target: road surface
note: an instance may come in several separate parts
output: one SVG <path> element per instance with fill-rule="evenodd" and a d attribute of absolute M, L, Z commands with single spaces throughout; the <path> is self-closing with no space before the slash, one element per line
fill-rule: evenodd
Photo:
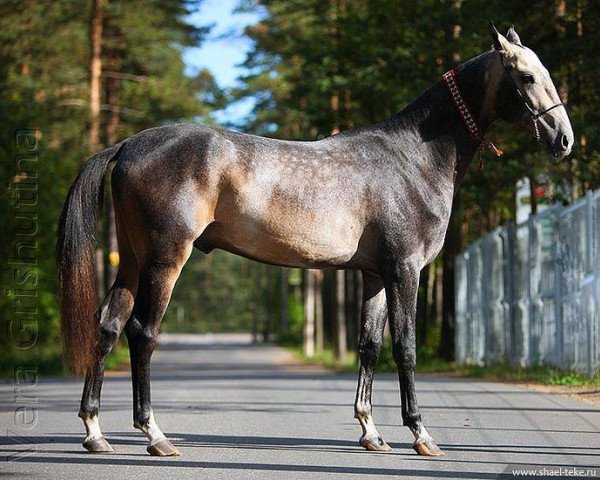
<path fill-rule="evenodd" d="M 289 355 L 278 347 L 239 343 L 242 339 L 233 336 L 226 342 L 212 342 L 194 337 L 173 337 L 156 352 L 153 361 L 153 399 L 155 414 L 161 427 L 182 453 L 182 457 L 164 458 L 151 457 L 145 452 L 146 442 L 141 433 L 131 427 L 131 391 L 129 374 L 111 375 L 105 382 L 100 420 L 103 431 L 116 450 L 114 454 L 89 454 L 82 449 L 83 425 L 76 415 L 82 386 L 78 379 L 41 379 L 38 385 L 16 389 L 14 382 L 0 384 L 0 478 L 99 479 L 265 479 L 269 478 L 300 479 L 404 478 L 417 479 L 483 479 L 512 478 L 511 469 L 575 467 L 600 478 L 600 408 L 511 385 L 433 376 L 419 376 L 417 384 L 419 399 L 426 426 L 447 456 L 436 458 L 419 457 L 411 448 L 412 434 L 400 424 L 398 384 L 394 375 L 377 375 L 374 388 L 375 420 L 393 451 L 387 454 L 366 452 L 358 444 L 360 429 L 352 414 L 356 379 L 354 375 L 338 374 L 291 364 Z M 22 426 L 30 421 L 35 424 L 28 431 Z"/>

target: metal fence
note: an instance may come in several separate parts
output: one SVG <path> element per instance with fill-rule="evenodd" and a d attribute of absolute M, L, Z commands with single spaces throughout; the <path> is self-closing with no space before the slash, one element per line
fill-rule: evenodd
<path fill-rule="evenodd" d="M 600 191 L 595 191 L 575 203 L 565 207 L 557 204 L 530 218 L 527 222 L 517 225 L 510 223 L 500 227 L 468 247 L 456 260 L 456 320 L 455 339 L 457 360 L 464 363 L 489 364 L 501 362 L 530 367 L 540 364 L 554 365 L 563 369 L 584 372 L 594 376 L 600 366 L 599 352 L 600 336 L 600 310 L 597 306 L 600 298 Z"/>

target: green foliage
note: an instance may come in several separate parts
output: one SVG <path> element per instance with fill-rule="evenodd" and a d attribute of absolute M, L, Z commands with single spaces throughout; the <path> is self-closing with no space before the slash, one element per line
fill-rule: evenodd
<path fill-rule="evenodd" d="M 130 360 L 126 337 L 122 336 L 119 342 L 109 355 L 106 362 L 106 370 L 126 370 L 129 368 Z"/>
<path fill-rule="evenodd" d="M 489 18 L 506 27 L 514 23 L 524 43 L 534 49 L 549 69 L 563 97 L 568 97 L 570 115 L 578 141 L 573 156 L 559 164 L 548 161 L 547 154 L 538 150 L 530 136 L 516 127 L 498 124 L 490 134 L 507 154 L 499 160 L 484 152 L 486 170 L 471 169 L 459 194 L 460 215 L 464 220 L 465 242 L 514 217 L 514 185 L 523 175 L 535 176 L 542 173 L 559 183 L 568 182 L 573 198 L 598 185 L 600 99 L 596 87 L 600 74 L 596 57 L 600 8 L 597 3 L 568 0 L 559 3 L 534 0 L 526 18 L 522 14 L 522 1 L 471 2 L 335 0 L 331 2 L 266 0 L 245 3 L 245 8 L 262 8 L 268 12 L 263 21 L 249 28 L 246 33 L 255 43 L 245 65 L 252 70 L 244 79 L 244 87 L 237 92 L 237 97 L 251 96 L 258 99 L 251 121 L 243 123 L 248 130 L 284 138 L 312 139 L 331 134 L 335 129 L 370 124 L 390 116 L 412 101 L 447 69 L 488 49 L 490 45 Z M 339 105 L 335 108 L 330 101 L 339 96 Z"/>
<path fill-rule="evenodd" d="M 299 341 L 301 340 L 302 336 L 302 332 L 304 321 L 304 316 L 303 305 L 300 299 L 292 295 L 288 296 L 288 310 L 287 308 L 289 323 L 289 336 Z"/>
<path fill-rule="evenodd" d="M 327 2 L 312 0 L 245 0 L 242 8 L 265 12 L 263 19 L 245 32 L 255 45 L 244 63 L 250 72 L 242 78 L 243 86 L 234 92 L 234 99 L 255 98 L 256 106 L 250 118 L 237 125 L 251 132 L 287 139 L 315 140 L 344 129 L 371 124 L 391 116 L 411 102 L 446 71 L 490 48 L 489 20 L 493 19 L 498 27 L 505 29 L 514 23 L 524 44 L 532 48 L 548 68 L 562 97 L 566 100 L 576 137 L 576 144 L 572 155 L 560 164 L 550 160 L 547 153 L 539 149 L 529 133 L 518 127 L 498 122 L 488 134 L 506 153 L 502 158 L 493 158 L 490 152 L 481 152 L 485 169 L 470 168 L 456 197 L 443 261 L 443 293 L 454 292 L 451 256 L 485 233 L 515 217 L 515 184 L 522 176 L 549 178 L 549 201 L 570 201 L 599 186 L 600 136 L 600 98 L 597 87 L 600 79 L 600 67 L 597 61 L 600 3 L 575 0 L 552 2 L 537 0 L 528 3 L 527 15 L 523 16 L 523 2 L 515 0 L 470 1 L 332 0 Z M 444 338 L 440 340 L 441 318 L 429 318 L 420 309 L 417 331 L 426 333 L 425 347 L 451 353 L 453 316 L 450 310 L 441 313 L 446 326 Z M 440 297 L 425 299 L 421 296 L 420 302 L 440 302 Z M 428 313 L 437 310 L 427 305 Z"/>
<path fill-rule="evenodd" d="M 325 348 L 322 352 L 318 352 L 310 358 L 305 356 L 302 352 L 302 348 L 296 343 L 291 344 L 283 343 L 283 345 L 299 359 L 304 363 L 311 365 L 320 366 L 340 372 L 346 372 L 351 373 L 358 372 L 358 363 L 356 354 L 353 352 L 349 352 L 345 361 L 341 362 L 336 353 L 332 348 Z"/>
<path fill-rule="evenodd" d="M 172 299 L 163 324 L 163 331 L 180 331 L 204 333 L 211 332 L 251 331 L 255 313 L 254 309 L 255 303 L 262 304 L 269 301 L 274 289 L 265 289 L 261 283 L 265 281 L 260 270 L 269 268 L 222 251 L 215 251 L 207 256 L 195 250 L 190 260 L 185 267 L 173 293 Z M 277 309 L 268 309 L 268 315 L 272 314 Z"/>
<path fill-rule="evenodd" d="M 417 356 L 416 373 L 439 374 L 493 381 L 522 382 L 537 383 L 547 385 L 572 387 L 583 386 L 600 386 L 600 376 L 590 377 L 579 372 L 566 371 L 550 366 L 537 366 L 533 368 L 525 369 L 506 364 L 488 365 L 467 365 L 446 361 L 436 356 L 436 350 L 428 349 L 419 349 Z M 348 372 L 358 372 L 358 360 L 352 352 L 345 363 L 339 362 L 333 350 L 328 349 L 310 358 L 303 356 L 301 348 L 296 345 L 287 348 L 305 363 L 315 365 L 320 365 L 337 371 Z M 397 368 L 392 355 L 391 341 L 387 340 L 382 349 L 376 372 L 397 373 Z"/>
<path fill-rule="evenodd" d="M 0 112 L 0 176 L 5 187 L 0 191 L 0 216 L 3 228 L 0 234 L 0 252 L 3 259 L 14 258 L 18 239 L 15 234 L 24 224 L 18 217 L 24 212 L 35 216 L 36 263 L 28 268 L 28 282 L 21 283 L 17 264 L 6 263 L 0 274 L 3 295 L 0 299 L 0 313 L 3 323 L 0 333 L 0 375 L 11 376 L 13 367 L 24 362 L 36 365 L 41 373 L 55 372 L 62 366 L 57 308 L 54 257 L 57 220 L 69 187 L 81 162 L 88 156 L 87 145 L 89 82 L 89 22 L 92 1 L 65 0 L 48 2 L 6 0 L 0 6 Z M 198 45 L 208 29 L 189 25 L 185 19 L 189 9 L 196 8 L 199 2 L 185 0 L 169 1 L 114 0 L 105 2 L 104 69 L 103 83 L 111 69 L 125 75 L 120 82 L 121 117 L 118 135 L 122 138 L 147 127 L 169 122 L 197 119 L 209 120 L 209 112 L 224 99 L 209 73 L 201 70 L 193 79 L 185 75 L 181 52 L 184 46 Z M 38 138 L 37 161 L 28 162 L 26 176 L 15 162 L 15 156 L 25 151 L 15 146 L 13 137 L 16 129 L 37 128 Z M 35 191 L 28 204 L 14 193 L 27 182 L 35 185 Z M 34 297 L 26 307 L 35 309 L 24 313 L 18 311 L 25 306 L 19 291 L 29 289 Z M 37 337 L 27 349 L 17 349 L 32 333 L 33 324 Z M 103 115 L 114 108 L 103 99 Z M 117 65 L 111 59 L 116 55 L 120 58 Z M 73 292 L 73 301 L 77 301 L 77 292 Z"/>
<path fill-rule="evenodd" d="M 333 0 L 243 0 L 241 9 L 261 9 L 264 18 L 245 31 L 254 45 L 244 64 L 249 69 L 232 99 L 253 98 L 257 104 L 250 118 L 237 121 L 238 128 L 288 139 L 316 139 L 336 131 L 377 122 L 402 109 L 449 68 L 489 48 L 488 20 L 493 18 L 500 27 L 515 23 L 523 42 L 534 49 L 548 67 L 568 106 L 577 141 L 573 156 L 561 163 L 549 162 L 527 134 L 512 126 L 497 124 L 491 134 L 507 155 L 487 162 L 483 172 L 473 168 L 466 177 L 458 198 L 462 245 L 514 216 L 513 186 L 521 176 L 544 174 L 557 184 L 567 184 L 565 201 L 599 185 L 600 149 L 600 65 L 597 61 L 600 3 L 576 0 L 528 2 L 528 15 L 523 17 L 523 3 L 516 0 L 471 1 Z M 13 321 L 19 299 L 13 266 L 1 270 L 0 312 L 4 323 L 0 336 L 0 371 L 7 376 L 12 364 L 30 359 L 50 371 L 60 364 L 60 345 L 55 289 L 54 256 L 57 219 L 70 183 L 87 152 L 91 1 L 62 0 L 51 2 L 4 0 L 0 6 L 0 112 L 0 175 L 5 185 L 16 185 L 35 178 L 37 196 L 34 208 L 38 223 L 37 264 L 32 266 L 29 287 L 36 290 L 37 343 L 32 350 L 15 350 L 15 336 L 28 334 Z M 210 110 L 224 105 L 226 98 L 208 71 L 198 71 L 190 78 L 183 73 L 182 48 L 200 44 L 209 29 L 188 24 L 186 15 L 198 7 L 201 1 L 112 0 L 104 2 L 104 87 L 110 71 L 119 73 L 120 122 L 117 134 L 121 139 L 142 129 L 164 123 L 191 120 L 211 122 Z M 263 334 L 280 333 L 281 281 L 280 271 L 219 252 L 206 256 L 195 251 L 178 284 L 164 324 L 168 331 L 203 331 L 248 330 Z M 20 128 L 37 128 L 39 148 L 34 177 L 15 170 L 13 131 Z M 0 191 L 1 253 L 4 259 L 13 256 L 18 205 L 10 188 Z M 303 314 L 298 272 L 290 269 L 284 289 L 287 295 L 288 339 L 301 339 Z M 420 358 L 430 359 L 439 344 L 439 324 L 428 320 Z M 113 108 L 103 90 L 103 124 Z M 383 368 L 392 368 L 391 350 L 387 346 L 382 357 Z M 560 374 L 555 382 L 577 382 L 576 378 Z M 102 229 L 97 238 L 104 244 Z"/>

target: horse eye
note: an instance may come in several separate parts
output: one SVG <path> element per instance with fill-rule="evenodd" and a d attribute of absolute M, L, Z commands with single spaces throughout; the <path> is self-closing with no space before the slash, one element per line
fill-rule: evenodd
<path fill-rule="evenodd" d="M 522 77 L 523 82 L 526 84 L 533 84 L 535 81 L 533 76 L 529 74 L 524 74 Z"/>

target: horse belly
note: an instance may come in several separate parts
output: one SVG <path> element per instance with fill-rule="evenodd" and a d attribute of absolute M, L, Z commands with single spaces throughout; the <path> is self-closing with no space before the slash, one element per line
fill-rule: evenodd
<path fill-rule="evenodd" d="M 276 211 L 263 208 L 256 204 L 239 202 L 234 203 L 225 215 L 218 215 L 213 226 L 209 227 L 206 240 L 216 248 L 220 248 L 252 258 L 259 261 L 287 266 L 309 268 L 342 266 L 349 262 L 357 251 L 362 230 L 359 223 L 350 212 L 342 208 L 337 211 L 327 208 L 305 211 L 294 208 L 280 208 Z"/>
<path fill-rule="evenodd" d="M 242 218 L 238 224 L 240 228 L 241 235 L 235 235 L 235 246 L 249 256 L 268 262 L 300 267 L 340 266 L 349 262 L 356 252 L 358 247 L 358 237 L 348 226 L 333 225 L 329 222 L 315 223 L 303 223 L 302 219 L 297 219 L 288 223 L 275 223 Z"/>

